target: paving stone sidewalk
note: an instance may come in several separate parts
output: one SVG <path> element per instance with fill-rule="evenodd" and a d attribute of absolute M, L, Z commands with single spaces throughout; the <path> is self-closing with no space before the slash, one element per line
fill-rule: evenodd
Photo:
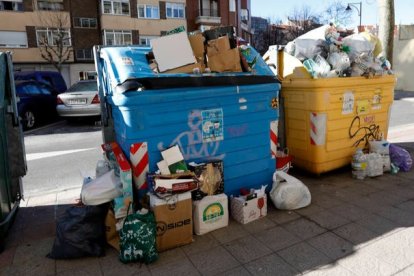
<path fill-rule="evenodd" d="M 23 202 L 6 242 L 6 249 L 0 256 L 0 275 L 7 275 L 197 275 L 397 275 L 414 275 L 414 173 L 414 169 L 407 173 L 389 174 L 361 181 L 352 179 L 350 169 L 342 169 L 318 177 L 297 171 L 291 172 L 309 187 L 312 195 L 312 203 L 309 207 L 294 211 L 277 211 L 269 200 L 268 215 L 260 220 L 244 225 L 231 220 L 229 226 L 201 236 L 195 236 L 192 244 L 161 253 L 159 261 L 150 265 L 129 264 L 125 265 L 119 262 L 116 251 L 108 247 L 105 257 L 55 261 L 44 257 L 50 252 L 55 236 L 55 220 L 79 195 L 79 189 L 27 199 Z M 414 154 L 414 143 L 400 144 Z"/>

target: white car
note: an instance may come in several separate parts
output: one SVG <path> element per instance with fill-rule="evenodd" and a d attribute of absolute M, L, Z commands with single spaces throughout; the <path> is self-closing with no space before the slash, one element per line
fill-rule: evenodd
<path fill-rule="evenodd" d="M 98 94 L 97 87 L 97 80 L 84 80 L 76 83 L 69 88 L 66 92 L 62 93 L 57 96 L 57 105 L 56 109 L 59 116 L 66 117 L 77 117 L 100 116 L 101 112 L 100 101 Z"/>

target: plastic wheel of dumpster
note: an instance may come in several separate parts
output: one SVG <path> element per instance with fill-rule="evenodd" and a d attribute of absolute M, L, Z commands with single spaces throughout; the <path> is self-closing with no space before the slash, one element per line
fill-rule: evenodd
<path fill-rule="evenodd" d="M 281 95 L 284 99 L 286 143 L 294 160 L 294 165 L 313 173 L 320 174 L 350 164 L 351 158 L 357 147 L 364 147 L 366 139 L 371 139 L 375 136 L 387 137 L 390 107 L 393 101 L 394 87 L 396 80 L 393 74 L 379 77 L 369 78 L 360 77 L 320 79 L 286 79 L 282 81 Z"/>

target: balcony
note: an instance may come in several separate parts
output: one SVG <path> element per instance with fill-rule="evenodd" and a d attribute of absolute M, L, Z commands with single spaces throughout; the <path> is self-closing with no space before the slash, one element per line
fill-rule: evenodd
<path fill-rule="evenodd" d="M 213 24 L 220 24 L 221 22 L 221 18 L 219 15 L 219 14 L 218 10 L 214 9 L 201 9 L 196 11 L 198 15 L 195 20 L 195 23 L 198 24 L 208 25 Z"/>

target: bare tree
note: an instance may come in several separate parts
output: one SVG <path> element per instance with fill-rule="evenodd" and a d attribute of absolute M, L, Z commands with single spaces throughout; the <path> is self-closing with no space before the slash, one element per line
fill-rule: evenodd
<path fill-rule="evenodd" d="M 383 47 L 383 52 L 385 56 L 392 64 L 393 60 L 393 47 L 394 35 L 395 17 L 394 4 L 394 0 L 378 0 L 379 16 L 379 38 L 382 43 Z"/>
<path fill-rule="evenodd" d="M 352 17 L 350 13 L 346 12 L 346 5 L 342 2 L 344 1 L 336 0 L 332 2 L 331 2 L 327 8 L 326 8 L 321 16 L 322 16 L 322 21 L 325 23 L 333 23 L 343 25 L 348 25 L 351 21 L 351 17 Z"/>
<path fill-rule="evenodd" d="M 62 65 L 70 60 L 73 52 L 71 44 L 70 29 L 69 30 L 70 22 L 69 15 L 67 14 L 56 12 L 50 12 L 46 14 L 42 14 L 43 16 L 39 18 L 41 28 L 37 28 L 38 40 L 38 44 L 42 58 L 55 67 L 58 72 L 61 72 Z"/>
<path fill-rule="evenodd" d="M 295 7 L 292 12 L 288 17 L 290 27 L 289 34 L 289 40 L 292 40 L 297 37 L 319 26 L 320 26 L 318 16 L 312 12 L 311 7 L 304 5 L 300 8 Z"/>

